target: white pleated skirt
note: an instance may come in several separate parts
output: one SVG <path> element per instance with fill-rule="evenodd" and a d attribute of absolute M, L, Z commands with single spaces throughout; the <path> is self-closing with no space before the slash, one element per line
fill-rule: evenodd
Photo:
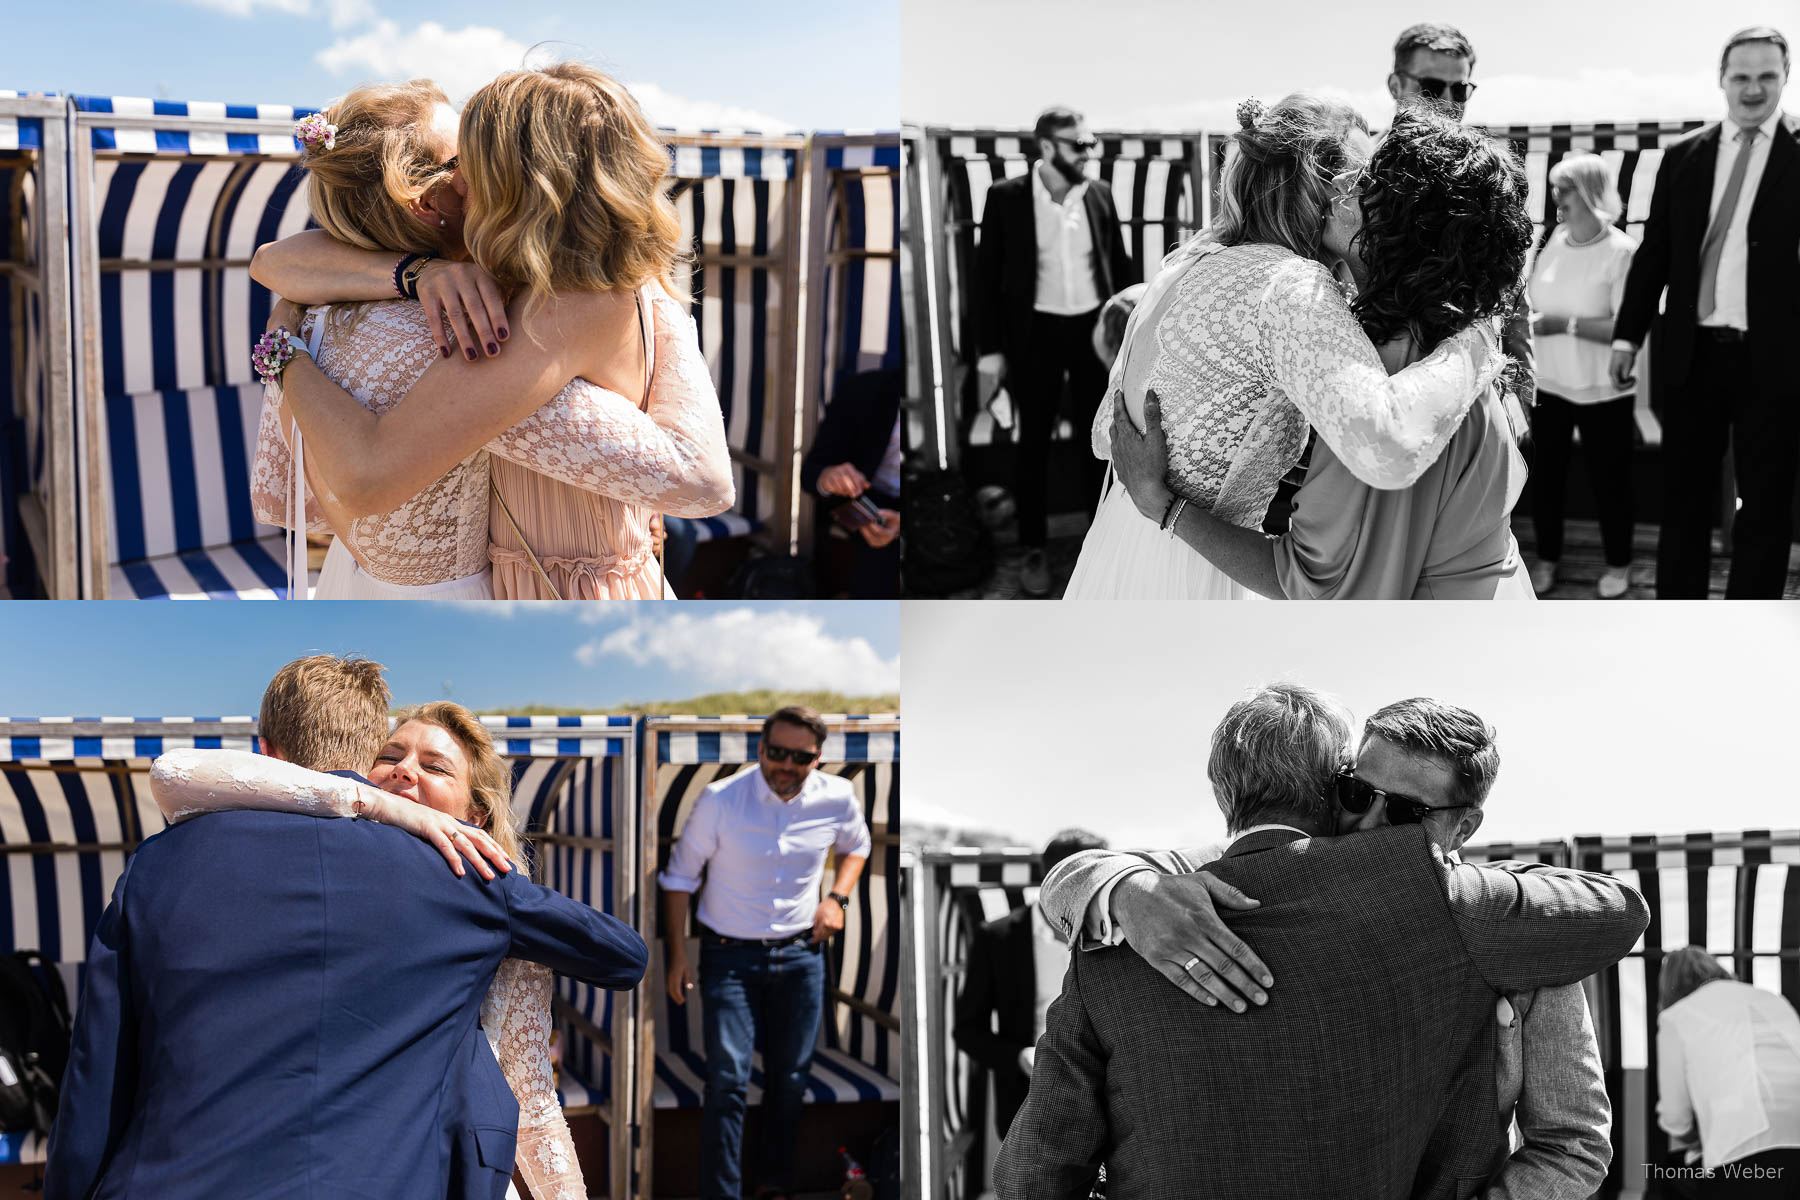
<path fill-rule="evenodd" d="M 384 582 L 366 574 L 338 538 L 333 538 L 325 559 L 313 598 L 321 600 L 491 600 L 493 596 L 491 569 L 457 579 L 424 585 L 400 585 Z"/>
<path fill-rule="evenodd" d="M 1215 600 L 1266 599 L 1236 583 L 1188 545 L 1164 531 L 1138 511 L 1118 479 L 1109 473 L 1107 488 L 1083 544 L 1064 598 L 1075 600 L 1170 600 L 1174 599 Z"/>

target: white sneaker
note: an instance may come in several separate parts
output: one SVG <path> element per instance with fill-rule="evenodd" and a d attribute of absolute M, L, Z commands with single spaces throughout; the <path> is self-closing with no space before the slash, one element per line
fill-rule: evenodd
<path fill-rule="evenodd" d="M 1530 580 L 1534 593 L 1541 596 L 1545 594 L 1553 588 L 1556 582 L 1559 562 L 1539 559 L 1530 569 Z"/>
<path fill-rule="evenodd" d="M 1631 585 L 1630 565 L 1616 568 L 1609 567 L 1597 582 L 1597 594 L 1602 599 L 1617 599 L 1627 595 Z"/>

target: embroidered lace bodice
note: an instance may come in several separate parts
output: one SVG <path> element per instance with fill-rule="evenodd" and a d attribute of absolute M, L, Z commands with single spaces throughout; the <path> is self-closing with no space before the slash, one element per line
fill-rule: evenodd
<path fill-rule="evenodd" d="M 1177 256 L 1165 270 L 1179 274 L 1155 282 L 1133 319 L 1114 379 L 1140 429 L 1145 391 L 1157 392 L 1168 442 L 1170 487 L 1215 515 L 1245 528 L 1260 525 L 1279 482 L 1304 454 L 1309 424 L 1358 478 L 1376 488 L 1399 488 L 1412 484 L 1441 453 L 1471 405 L 1501 366 L 1495 333 L 1483 322 L 1441 343 L 1432 353 L 1390 378 L 1327 268 L 1272 244 L 1202 245 Z M 1102 405 L 1092 431 L 1094 453 L 1105 459 L 1110 453 L 1111 405 Z"/>
<path fill-rule="evenodd" d="M 728 448 L 720 409 L 689 314 L 659 289 L 654 289 L 656 370 L 647 411 L 621 395 L 577 378 L 546 403 L 401 506 L 387 513 L 357 518 L 339 533 L 370 575 L 387 583 L 407 585 L 440 582 L 482 572 L 488 564 L 490 453 L 575 488 L 679 515 L 715 515 L 735 502 Z M 383 412 L 399 403 L 438 354 L 417 303 L 395 301 L 372 305 L 351 331 L 328 325 L 319 353 L 319 368 L 371 411 Z M 288 526 L 289 456 L 276 384 L 266 394 L 252 474 L 253 505 L 259 520 Z M 306 506 L 307 532 L 333 532 L 309 489 Z M 325 310 L 313 310 L 302 329 L 307 333 Z"/>
<path fill-rule="evenodd" d="M 501 963 L 482 1005 L 481 1022 L 520 1108 L 517 1166 L 537 1200 L 584 1200 L 587 1195 L 572 1140 L 556 1096 L 550 1053 L 552 972 L 544 966 L 508 958 Z M 249 809 L 303 813 L 321 817 L 350 816 L 363 785 L 352 779 L 309 770 L 267 756 L 232 750 L 180 749 L 164 754 L 153 762 L 150 779 L 152 795 L 171 824 L 210 812 Z"/>

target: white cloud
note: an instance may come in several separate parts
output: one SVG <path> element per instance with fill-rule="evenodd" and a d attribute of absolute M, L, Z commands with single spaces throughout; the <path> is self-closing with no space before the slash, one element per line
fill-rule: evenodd
<path fill-rule="evenodd" d="M 823 618 L 798 612 L 762 612 L 741 608 L 699 615 L 679 613 L 664 619 L 642 618 L 579 647 L 574 656 L 583 666 L 598 667 L 614 657 L 641 667 L 654 664 L 693 675 L 702 685 L 727 690 L 770 688 L 837 691 L 853 694 L 891 693 L 900 690 L 900 657 L 884 659 L 863 637 L 839 637 L 827 632 Z"/>
<path fill-rule="evenodd" d="M 330 27 L 334 30 L 340 30 L 378 20 L 379 15 L 371 0 L 325 0 Z"/>
<path fill-rule="evenodd" d="M 653 83 L 639 82 L 626 84 L 652 123 L 659 127 L 683 131 L 709 130 L 781 133 L 795 129 L 794 123 L 782 118 L 724 102 L 678 96 Z"/>
<path fill-rule="evenodd" d="M 1496 75 L 1478 79 L 1480 87 L 1468 110 L 1468 120 L 1488 125 L 1655 121 L 1716 117 L 1724 105 L 1716 81 L 1705 74 L 1645 75 L 1625 69 L 1585 68 L 1572 76 Z M 1243 97 L 1230 96 L 1095 115 L 1095 128 L 1228 131 L 1236 126 L 1235 109 Z M 1321 93 L 1351 102 L 1377 127 L 1386 126 L 1394 105 L 1383 86 L 1356 91 L 1321 87 Z M 1270 94 L 1261 98 L 1272 104 L 1278 97 Z"/>
<path fill-rule="evenodd" d="M 503 71 L 518 69 L 524 63 L 529 48 L 498 29 L 473 25 L 452 31 L 435 22 L 426 22 L 404 34 L 392 20 L 383 19 L 355 37 L 342 37 L 315 55 L 315 61 L 337 76 L 354 71 L 363 79 L 399 80 L 424 77 L 435 80 L 458 106 L 470 95 Z"/>

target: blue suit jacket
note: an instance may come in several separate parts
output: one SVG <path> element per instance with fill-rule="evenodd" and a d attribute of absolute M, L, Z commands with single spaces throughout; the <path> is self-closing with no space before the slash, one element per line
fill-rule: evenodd
<path fill-rule="evenodd" d="M 630 988 L 641 978 L 648 956 L 641 938 L 621 922 L 512 874 L 484 883 L 473 871 L 456 878 L 434 848 L 398 830 L 367 822 L 245 811 L 200 816 L 146 840 L 128 862 L 94 939 L 45 1180 L 47 1200 L 94 1197 L 422 1200 L 500 1194 L 513 1168 L 517 1112 L 503 1078 L 478 1037 L 480 1003 L 502 958 L 521 957 L 606 988 Z"/>

